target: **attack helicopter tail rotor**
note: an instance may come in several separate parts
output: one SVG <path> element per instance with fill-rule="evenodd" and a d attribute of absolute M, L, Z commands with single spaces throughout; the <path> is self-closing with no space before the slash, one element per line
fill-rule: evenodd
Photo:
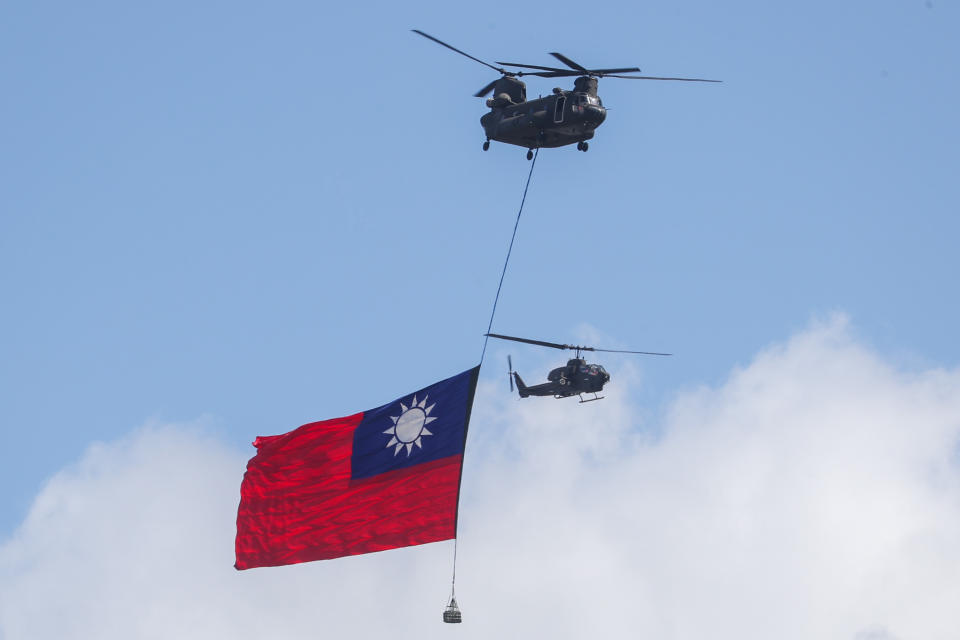
<path fill-rule="evenodd" d="M 511 394 L 514 390 L 514 372 L 512 368 L 512 359 L 510 355 L 508 355 L 508 377 L 510 385 Z"/>

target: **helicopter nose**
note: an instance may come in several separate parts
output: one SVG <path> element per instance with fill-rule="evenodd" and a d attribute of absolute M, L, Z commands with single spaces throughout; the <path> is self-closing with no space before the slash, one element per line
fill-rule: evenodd
<path fill-rule="evenodd" d="M 599 126 L 605 120 L 606 114 L 606 108 L 596 105 L 588 105 L 585 109 L 586 120 L 594 126 Z"/>

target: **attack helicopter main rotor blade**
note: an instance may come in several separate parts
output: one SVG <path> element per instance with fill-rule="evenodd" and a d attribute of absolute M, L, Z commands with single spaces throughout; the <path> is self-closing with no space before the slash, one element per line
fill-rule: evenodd
<path fill-rule="evenodd" d="M 516 337 L 490 333 L 486 334 L 486 336 L 536 345 L 560 349 L 574 349 L 577 347 L 562 344 L 536 340 Z"/>
<path fill-rule="evenodd" d="M 587 350 L 599 352 L 621 353 L 638 354 L 646 355 L 665 356 L 669 356 L 674 355 L 669 353 L 649 352 L 642 351 L 622 350 L 618 350 L 595 348 L 585 349 L 587 348 L 580 348 L 583 350 Z"/>
<path fill-rule="evenodd" d="M 492 81 L 480 90 L 473 95 L 476 97 L 483 97 L 487 95 L 491 91 L 495 85 L 499 80 Z"/>
<path fill-rule="evenodd" d="M 647 355 L 668 356 L 673 355 L 668 353 L 625 350 L 620 350 L 606 349 L 584 346 L 569 345 L 531 339 L 489 333 L 484 335 L 491 337 L 558 349 L 597 352 L 624 353 Z"/>
<path fill-rule="evenodd" d="M 722 83 L 722 80 L 691 78 L 669 77 L 636 76 L 619 75 L 610 74 L 605 77 L 611 77 L 627 79 L 661 80 L 666 81 L 677 81 L 700 82 Z"/>
<path fill-rule="evenodd" d="M 426 33 L 416 29 L 412 29 L 412 31 L 430 40 L 464 56 L 480 63 L 505 75 L 509 75 L 510 73 L 501 68 L 496 67 L 488 63 L 462 51 Z"/>
<path fill-rule="evenodd" d="M 575 70 L 585 73 L 588 71 L 586 68 L 573 61 L 562 54 L 555 52 L 549 53 L 569 67 Z"/>

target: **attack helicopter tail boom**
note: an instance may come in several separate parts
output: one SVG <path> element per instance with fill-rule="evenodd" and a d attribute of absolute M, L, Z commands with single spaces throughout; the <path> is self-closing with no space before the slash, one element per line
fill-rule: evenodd
<path fill-rule="evenodd" d="M 515 381 L 517 390 L 521 398 L 525 398 L 529 396 L 528 388 L 523 381 L 519 374 L 513 371 L 513 378 Z"/>

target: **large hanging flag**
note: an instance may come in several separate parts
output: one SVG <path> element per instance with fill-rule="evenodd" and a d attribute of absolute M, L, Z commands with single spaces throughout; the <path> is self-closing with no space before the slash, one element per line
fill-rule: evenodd
<path fill-rule="evenodd" d="M 284 435 L 256 437 L 257 453 L 248 463 L 242 484 L 237 520 L 236 569 L 283 565 L 353 555 L 455 538 L 462 460 L 479 366 L 377 408 L 341 418 L 306 424 Z"/>

